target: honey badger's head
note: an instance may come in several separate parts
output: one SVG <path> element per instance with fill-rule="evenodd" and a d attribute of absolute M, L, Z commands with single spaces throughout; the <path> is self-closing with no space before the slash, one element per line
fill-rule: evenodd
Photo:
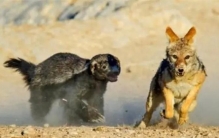
<path fill-rule="evenodd" d="M 112 82 L 113 82 L 117 81 L 118 75 L 119 75 L 121 70 L 120 63 L 119 59 L 116 57 L 110 54 L 98 54 L 91 59 L 90 64 L 90 70 L 92 74 L 96 79 L 101 80 L 106 80 Z"/>

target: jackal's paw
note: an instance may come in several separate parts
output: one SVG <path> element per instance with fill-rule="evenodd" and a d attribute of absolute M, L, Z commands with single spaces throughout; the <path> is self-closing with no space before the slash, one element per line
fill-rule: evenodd
<path fill-rule="evenodd" d="M 137 121 L 134 127 L 135 128 L 143 129 L 147 127 L 144 121 Z"/>
<path fill-rule="evenodd" d="M 161 109 L 160 116 L 166 119 L 168 119 L 173 118 L 174 114 L 173 113 L 169 113 L 167 114 L 164 108 L 162 111 Z"/>
<path fill-rule="evenodd" d="M 183 124 L 187 123 L 188 119 L 189 118 L 184 118 L 180 117 L 178 123 L 179 125 L 183 125 Z"/>
<path fill-rule="evenodd" d="M 165 118 L 165 109 L 164 109 L 160 111 L 160 116 L 164 118 Z"/>
<path fill-rule="evenodd" d="M 105 122 L 105 117 L 101 114 L 100 114 L 98 110 L 92 107 L 90 107 L 88 111 L 89 118 L 88 122 L 97 123 L 101 123 Z"/>

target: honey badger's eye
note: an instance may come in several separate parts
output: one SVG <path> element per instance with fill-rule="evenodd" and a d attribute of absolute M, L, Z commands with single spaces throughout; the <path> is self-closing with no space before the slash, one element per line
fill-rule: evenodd
<path fill-rule="evenodd" d="M 176 59 L 178 58 L 177 55 L 172 55 L 173 58 Z"/>
<path fill-rule="evenodd" d="M 185 58 L 185 59 L 189 59 L 190 57 L 188 54 Z"/>
<path fill-rule="evenodd" d="M 106 69 L 106 66 L 104 65 L 103 64 L 102 69 Z"/>
<path fill-rule="evenodd" d="M 107 64 L 104 64 L 100 67 L 104 70 L 107 68 Z"/>

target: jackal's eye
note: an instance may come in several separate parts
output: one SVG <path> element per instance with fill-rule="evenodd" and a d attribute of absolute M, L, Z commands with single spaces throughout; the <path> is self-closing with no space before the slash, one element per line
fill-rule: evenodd
<path fill-rule="evenodd" d="M 177 59 L 178 58 L 177 55 L 172 55 L 173 59 Z"/>
<path fill-rule="evenodd" d="M 190 57 L 188 54 L 185 58 L 185 59 L 189 59 Z"/>

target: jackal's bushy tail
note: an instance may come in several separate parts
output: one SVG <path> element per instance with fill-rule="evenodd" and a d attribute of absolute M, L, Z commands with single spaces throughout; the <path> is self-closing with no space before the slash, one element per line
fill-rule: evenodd
<path fill-rule="evenodd" d="M 31 80 L 34 74 L 35 65 L 32 63 L 26 61 L 20 58 L 16 59 L 14 58 L 12 58 L 4 62 L 4 66 L 8 68 L 12 68 L 17 70 L 15 71 L 19 71 L 22 74 L 24 78 L 23 78 L 26 84 L 29 85 L 30 85 Z"/>

